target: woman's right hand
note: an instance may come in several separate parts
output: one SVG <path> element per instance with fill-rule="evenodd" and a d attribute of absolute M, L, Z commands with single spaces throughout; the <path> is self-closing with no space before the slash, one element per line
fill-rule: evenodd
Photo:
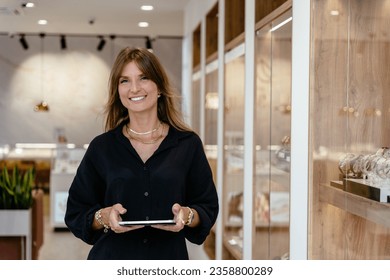
<path fill-rule="evenodd" d="M 119 203 L 115 204 L 115 205 L 101 209 L 101 219 L 104 224 L 109 226 L 112 231 L 116 233 L 122 233 L 137 229 L 144 227 L 145 226 L 140 225 L 136 226 L 120 226 L 118 222 L 122 221 L 121 215 L 126 213 L 128 211 Z M 103 226 L 98 223 L 95 218 L 94 225 L 94 229 L 101 229 Z"/>

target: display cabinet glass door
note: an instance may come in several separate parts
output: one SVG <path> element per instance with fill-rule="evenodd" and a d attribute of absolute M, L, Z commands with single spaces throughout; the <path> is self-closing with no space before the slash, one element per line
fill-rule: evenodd
<path fill-rule="evenodd" d="M 224 128 L 224 162 L 223 171 L 224 175 L 223 192 L 223 209 L 222 213 L 223 217 L 223 242 L 224 246 L 223 259 L 242 259 L 243 223 L 243 185 L 244 181 L 243 172 L 244 150 L 244 77 L 245 62 L 242 45 L 226 54 L 225 63 L 225 73 Z"/>
<path fill-rule="evenodd" d="M 217 186 L 216 176 L 217 172 L 217 142 L 218 104 L 219 100 L 218 91 L 218 63 L 219 62 L 215 61 L 206 66 L 205 87 L 205 127 L 204 142 L 206 155 L 208 159 L 213 172 L 214 181 Z"/>
<path fill-rule="evenodd" d="M 310 140 L 309 152 L 311 163 L 309 178 L 310 213 L 309 218 L 309 250 L 308 254 L 310 259 L 390 259 L 390 203 L 377 201 L 369 194 L 386 192 L 389 185 L 380 185 L 383 175 L 390 174 L 386 161 L 388 156 L 382 153 L 375 165 L 364 165 L 374 167 L 373 171 L 379 172 L 378 181 L 365 183 L 357 162 L 339 169 L 339 164 L 346 155 L 371 155 L 381 151 L 381 147 L 389 147 L 390 141 L 390 100 L 389 96 L 390 80 L 390 39 L 388 30 L 389 24 L 390 4 L 389 0 L 347 0 L 343 1 L 327 0 L 313 0 L 312 5 L 311 47 L 310 96 Z"/>
<path fill-rule="evenodd" d="M 200 100 L 201 90 L 201 84 L 199 72 L 197 72 L 193 74 L 192 79 L 192 100 L 191 105 L 192 103 L 191 111 L 192 109 L 191 116 L 191 125 L 193 130 L 199 135 L 200 135 L 200 106 L 201 98 Z"/>
<path fill-rule="evenodd" d="M 292 33 L 291 10 L 289 10 L 262 27 L 256 33 L 256 94 L 254 132 L 255 149 L 254 188 L 254 226 L 253 259 L 284 259 L 289 257 L 289 206 L 290 184 L 290 145 L 291 123 L 291 60 L 292 48 L 291 41 Z"/>

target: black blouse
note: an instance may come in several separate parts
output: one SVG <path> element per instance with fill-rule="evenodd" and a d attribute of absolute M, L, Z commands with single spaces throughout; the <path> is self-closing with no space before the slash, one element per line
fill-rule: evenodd
<path fill-rule="evenodd" d="M 93 246 L 87 259 L 188 259 L 185 238 L 196 244 L 202 244 L 209 233 L 216 220 L 218 213 L 218 199 L 209 164 L 205 155 L 201 139 L 193 132 L 182 132 L 170 127 L 169 133 L 152 156 L 144 163 L 123 133 L 121 125 L 115 129 L 99 135 L 91 142 L 79 167 L 69 190 L 65 220 L 66 224 L 75 236 Z M 197 228 L 186 227 L 178 233 L 170 232 L 148 227 L 120 234 L 92 230 L 94 214 L 98 209 L 114 205 L 119 202 L 127 209 L 127 213 L 122 215 L 123 220 L 168 219 L 174 218 L 171 209 L 174 203 L 193 208 L 198 212 L 201 223 Z"/>

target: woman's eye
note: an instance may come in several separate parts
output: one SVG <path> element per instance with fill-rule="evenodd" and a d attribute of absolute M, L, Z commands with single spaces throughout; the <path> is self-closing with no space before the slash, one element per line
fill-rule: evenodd
<path fill-rule="evenodd" d="M 126 83 L 129 81 L 126 79 L 122 79 L 118 82 L 120 82 L 120 84 Z"/>
<path fill-rule="evenodd" d="M 141 76 L 141 78 L 139 79 L 143 80 L 147 80 L 149 79 L 145 76 Z"/>

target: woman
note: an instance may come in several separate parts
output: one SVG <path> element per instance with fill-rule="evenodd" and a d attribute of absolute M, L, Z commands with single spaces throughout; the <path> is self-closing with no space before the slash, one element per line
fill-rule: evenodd
<path fill-rule="evenodd" d="M 176 106 L 176 97 L 171 88 L 166 74 L 156 56 L 146 49 L 124 48 L 118 55 L 111 71 L 109 87 L 109 99 L 106 106 L 106 132 L 93 139 L 79 167 L 69 191 L 65 222 L 74 235 L 92 246 L 88 259 L 188 259 L 185 238 L 196 244 L 202 244 L 216 220 L 218 212 L 218 200 L 210 167 L 206 158 L 200 138 L 185 125 Z M 175 224 L 167 225 L 158 224 L 149 226 L 140 225 L 128 226 L 120 226 L 119 221 L 152 220 L 166 220 L 173 219 Z"/>

